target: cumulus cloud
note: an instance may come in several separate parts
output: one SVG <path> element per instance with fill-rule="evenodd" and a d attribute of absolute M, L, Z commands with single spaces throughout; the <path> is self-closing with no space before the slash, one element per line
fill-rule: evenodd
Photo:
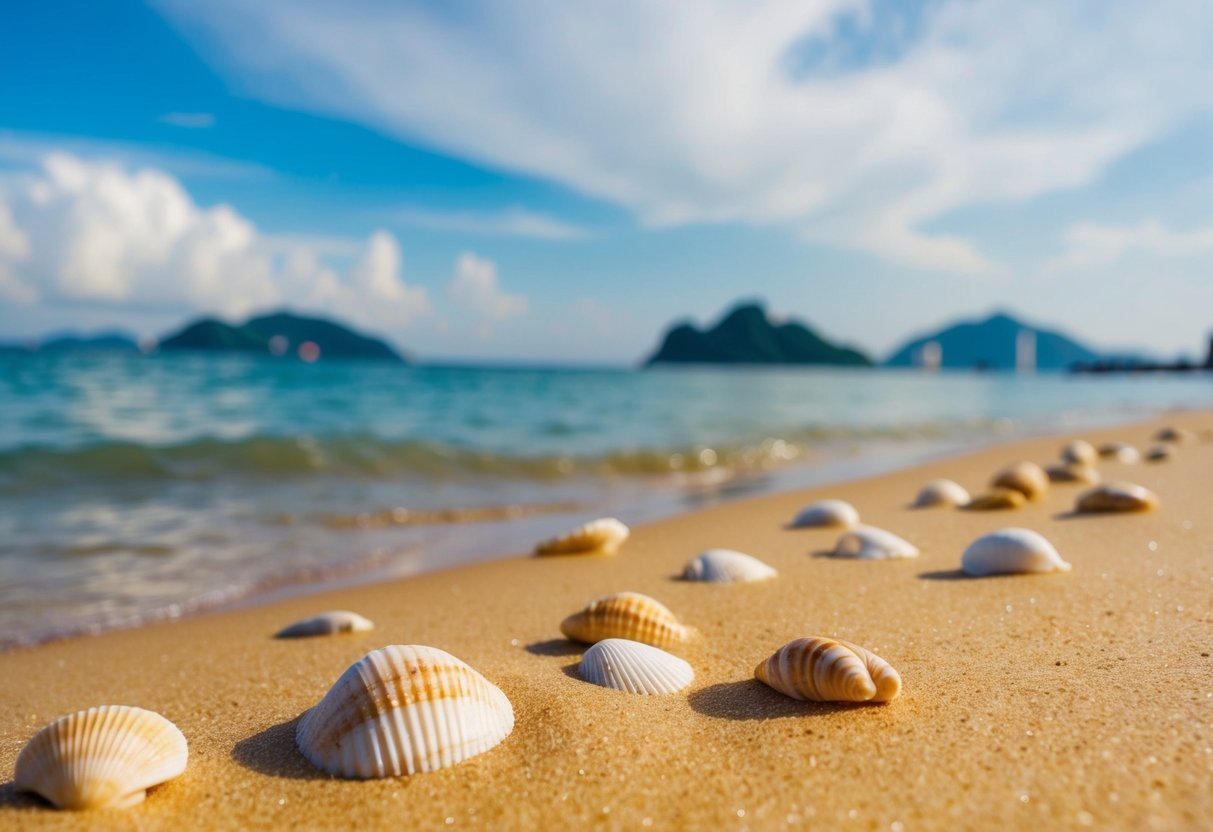
<path fill-rule="evenodd" d="M 502 321 L 525 314 L 528 308 L 526 297 L 504 293 L 497 280 L 496 266 L 492 261 L 482 258 L 471 252 L 465 252 L 457 257 L 454 276 L 448 288 L 451 298 L 462 307 L 484 319 Z"/>
<path fill-rule="evenodd" d="M 1146 220 L 1134 225 L 1111 225 L 1091 223 L 1078 223 L 1065 232 L 1065 250 L 1046 265 L 1046 272 L 1056 273 L 1110 265 L 1134 254 L 1165 258 L 1172 258 L 1213 254 L 1213 225 L 1195 228 L 1187 231 L 1176 231 L 1155 220 Z"/>
<path fill-rule="evenodd" d="M 151 168 L 130 170 L 113 163 L 87 161 L 68 154 L 51 154 L 38 173 L 10 177 L 0 195 L 0 291 L 8 300 L 26 304 L 55 302 L 176 312 L 203 311 L 233 318 L 277 304 L 339 313 L 351 320 L 380 327 L 399 326 L 430 310 L 424 290 L 403 283 L 399 246 L 388 232 L 375 232 L 344 279 L 303 239 L 264 238 L 252 223 L 226 204 L 203 209 L 172 175 Z"/>
<path fill-rule="evenodd" d="M 871 251 L 889 260 L 926 268 L 974 273 L 990 266 L 970 240 L 937 230 L 953 211 L 977 204 L 1022 200 L 1092 182 L 1115 160 L 1211 107 L 1213 4 L 1167 0 L 1145 5 L 1135 0 L 958 0 L 872 9 L 864 0 L 697 2 L 523 0 L 519 3 L 471 2 L 454 15 L 435 4 L 282 0 L 262 2 L 161 0 L 161 5 L 245 91 L 277 103 L 349 119 L 493 168 L 539 176 L 628 207 L 647 225 L 736 222 L 786 225 L 817 242 Z"/>

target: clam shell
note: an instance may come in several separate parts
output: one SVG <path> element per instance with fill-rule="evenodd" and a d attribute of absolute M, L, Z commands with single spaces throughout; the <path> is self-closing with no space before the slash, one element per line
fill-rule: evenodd
<path fill-rule="evenodd" d="M 1160 429 L 1154 434 L 1153 439 L 1158 442 L 1167 442 L 1180 444 L 1184 444 L 1193 442 L 1197 439 L 1197 435 L 1192 431 L 1185 428 L 1165 427 Z"/>
<path fill-rule="evenodd" d="M 1121 442 L 1109 442 L 1099 446 L 1098 452 L 1101 458 L 1110 459 L 1123 464 L 1135 464 L 1141 461 L 1141 455 L 1135 446 Z"/>
<path fill-rule="evenodd" d="M 296 742 L 303 755 L 318 768 L 336 776 L 348 778 L 379 778 L 426 772 L 447 767 L 493 748 L 511 733 L 514 723 L 513 708 L 503 692 L 464 662 L 440 649 L 415 645 L 391 645 L 367 654 L 345 671 L 319 703 L 304 714 L 297 727 Z"/>
<path fill-rule="evenodd" d="M 917 508 L 946 506 L 950 507 L 965 506 L 970 500 L 970 496 L 967 490 L 954 481 L 947 479 L 939 479 L 927 483 L 919 492 L 913 504 Z"/>
<path fill-rule="evenodd" d="M 143 802 L 147 789 L 180 775 L 186 768 L 188 753 L 186 739 L 175 725 L 157 713 L 137 707 L 108 705 L 92 708 L 62 717 L 41 730 L 24 747 L 17 758 L 14 782 L 18 789 L 36 792 L 57 807 L 65 809 L 125 808 Z"/>
<path fill-rule="evenodd" d="M 682 574 L 684 580 L 725 583 L 736 582 L 752 582 L 761 581 L 776 577 L 778 573 L 773 567 L 747 554 L 727 549 L 712 549 L 701 554 L 687 564 Z"/>
<path fill-rule="evenodd" d="M 1027 500 L 1023 493 L 1017 490 L 1006 488 L 996 487 L 989 490 L 989 491 L 970 500 L 963 508 L 978 511 L 1016 509 L 1026 504 Z"/>
<path fill-rule="evenodd" d="M 626 540 L 630 533 L 629 527 L 617 519 L 608 517 L 594 520 L 584 524 L 567 533 L 542 542 L 537 545 L 535 551 L 536 555 L 582 554 L 595 553 L 614 554 Z"/>
<path fill-rule="evenodd" d="M 1092 485 L 1100 482 L 1100 475 L 1097 469 L 1087 465 L 1077 464 L 1052 465 L 1045 470 L 1052 483 L 1078 483 Z"/>
<path fill-rule="evenodd" d="M 875 560 L 912 558 L 919 556 L 919 550 L 914 545 L 892 533 L 885 530 L 869 526 L 861 526 L 843 534 L 838 540 L 833 551 L 835 557 Z"/>
<path fill-rule="evenodd" d="M 888 702 L 899 695 L 902 683 L 899 674 L 884 660 L 867 649 L 848 642 L 821 637 L 794 639 L 755 667 L 755 677 L 779 692 L 798 700 L 855 702 Z"/>
<path fill-rule="evenodd" d="M 277 633 L 275 637 L 282 639 L 371 631 L 374 626 L 370 620 L 353 612 L 342 610 L 325 612 L 293 623 Z"/>
<path fill-rule="evenodd" d="M 1169 446 L 1160 444 L 1151 447 L 1146 456 L 1147 461 L 1154 462 L 1160 462 L 1170 460 L 1174 454 L 1173 450 Z"/>
<path fill-rule="evenodd" d="M 1047 494 L 1049 486 L 1049 478 L 1045 472 L 1040 466 L 1030 462 L 1019 462 L 1007 467 L 998 473 L 991 482 L 991 486 L 1006 488 L 1018 491 L 1031 501 L 1039 500 Z"/>
<path fill-rule="evenodd" d="M 693 680 L 695 672 L 687 662 L 656 647 L 627 639 L 613 638 L 600 641 L 586 651 L 578 668 L 583 679 L 594 684 L 635 694 L 661 695 L 674 693 L 686 688 Z"/>
<path fill-rule="evenodd" d="M 1006 528 L 983 536 L 972 542 L 965 550 L 962 557 L 962 570 L 973 577 L 999 574 L 1070 571 L 1071 565 L 1063 560 L 1050 542 L 1037 532 L 1022 528 Z"/>
<path fill-rule="evenodd" d="M 1099 455 L 1093 445 L 1083 440 L 1079 439 L 1070 442 L 1063 447 L 1061 453 L 1061 458 L 1066 464 L 1089 466 L 1096 464 Z"/>
<path fill-rule="evenodd" d="M 583 610 L 567 617 L 561 624 L 561 631 L 570 639 L 592 644 L 607 639 L 625 639 L 661 647 L 666 647 L 687 641 L 691 635 L 689 629 L 680 623 L 671 611 L 653 598 L 636 592 L 621 592 L 594 600 Z"/>
<path fill-rule="evenodd" d="M 1122 482 L 1105 484 L 1085 492 L 1078 497 L 1075 511 L 1082 513 L 1123 512 L 1148 511 L 1159 507 L 1159 498 L 1152 491 L 1140 485 Z"/>
<path fill-rule="evenodd" d="M 858 525 L 860 521 L 859 514 L 851 504 L 841 500 L 829 499 L 816 502 L 806 507 L 795 516 L 790 524 L 792 528 L 813 527 L 852 527 Z"/>

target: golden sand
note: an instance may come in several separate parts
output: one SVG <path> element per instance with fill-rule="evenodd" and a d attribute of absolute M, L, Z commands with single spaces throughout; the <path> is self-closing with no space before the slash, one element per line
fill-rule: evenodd
<path fill-rule="evenodd" d="M 84 814 L 55 811 L 7 785 L 0 787 L 0 828 L 196 829 L 217 828 L 598 828 L 905 829 L 1209 828 L 1213 803 L 1213 444 L 1185 444 L 1171 461 L 1150 466 L 1100 462 L 1105 479 L 1137 481 L 1161 496 L 1158 511 L 1105 517 L 1070 514 L 1081 485 L 1056 484 L 1044 499 L 1017 510 L 986 512 L 908 508 L 921 484 L 947 476 L 976 492 L 1009 461 L 1056 461 L 1063 438 L 1024 441 L 874 479 L 736 502 L 639 528 L 616 557 L 517 558 L 96 637 L 78 638 L 0 655 L 0 767 L 9 780 L 17 752 L 28 738 L 58 715 L 97 704 L 130 704 L 156 710 L 178 725 L 190 742 L 189 769 L 132 810 Z M 312 768 L 293 746 L 295 721 L 362 654 L 390 643 L 433 645 L 459 656 L 503 689 L 517 711 L 515 731 L 497 748 L 445 771 L 363 783 L 333 779 Z M 671 608 L 699 636 L 675 649 L 697 672 L 689 690 L 669 697 L 633 696 L 584 683 L 574 673 L 583 647 L 563 640 L 559 622 L 594 598 L 624 589 L 647 593 Z M 905 683 L 901 696 L 887 706 L 794 702 L 753 679 L 754 666 L 786 641 L 809 634 L 845 639 L 877 652 L 896 668 Z M 850 500 L 866 522 L 902 535 L 923 550 L 918 559 L 866 563 L 826 557 L 841 530 L 785 528 L 798 509 L 825 496 Z M 958 571 L 962 549 L 981 533 L 1019 525 L 1041 531 L 1074 566 L 1071 573 L 964 579 Z M 750 553 L 780 570 L 778 579 L 754 584 L 706 584 L 676 580 L 689 558 L 717 546 Z M 279 628 L 310 613 L 349 608 L 376 621 L 374 632 L 301 640 L 274 640 Z M 1084 433 L 1087 440 L 1144 443 L 1163 421 Z M 1199 430 L 1213 425 L 1213 414 L 1185 414 L 1165 422 Z"/>

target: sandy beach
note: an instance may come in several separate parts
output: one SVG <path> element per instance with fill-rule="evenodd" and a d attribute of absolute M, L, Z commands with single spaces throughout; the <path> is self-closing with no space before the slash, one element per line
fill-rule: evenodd
<path fill-rule="evenodd" d="M 1004 513 L 909 509 L 919 485 L 946 475 L 977 493 L 998 468 L 1020 459 L 1053 463 L 1066 436 L 1017 442 L 886 476 L 819 489 L 743 500 L 638 528 L 617 557 L 517 558 L 101 636 L 70 639 L 0 655 L 0 827 L 28 829 L 381 828 L 726 828 L 919 829 L 1202 828 L 1213 812 L 1213 443 L 1185 444 L 1164 464 L 1100 464 L 1104 479 L 1137 481 L 1159 493 L 1162 508 L 1146 515 L 1068 516 L 1081 485 L 1054 485 L 1045 501 Z M 461 657 L 504 690 L 516 709 L 516 729 L 500 746 L 454 768 L 406 778 L 364 782 L 333 779 L 312 768 L 293 746 L 294 725 L 349 665 L 371 649 L 394 643 L 434 645 Z M 86 814 L 55 811 L 12 787 L 13 760 L 27 739 L 56 716 L 98 704 L 132 704 L 158 711 L 178 725 L 190 742 L 189 769 L 132 810 Z M 584 683 L 574 672 L 583 647 L 561 639 L 559 621 L 595 597 L 625 589 L 651 594 L 700 632 L 680 653 L 697 674 L 687 692 L 665 697 L 632 696 Z M 855 706 L 794 702 L 753 680 L 753 667 L 786 641 L 809 634 L 844 638 L 876 651 L 901 672 L 904 694 L 886 706 Z M 865 520 L 917 543 L 922 557 L 906 561 L 860 562 L 827 558 L 839 530 L 785 528 L 789 518 L 806 503 L 826 496 L 852 501 Z M 966 579 L 957 572 L 964 547 L 980 533 L 1019 525 L 1041 531 L 1074 566 L 1071 573 Z M 777 580 L 753 585 L 701 585 L 674 579 L 690 557 L 717 546 L 754 554 L 780 570 Z M 372 633 L 289 641 L 271 638 L 280 627 L 309 613 L 350 608 L 377 622 Z M 1213 413 L 1187 413 L 1150 423 L 1084 433 L 1090 441 L 1126 440 L 1144 449 L 1159 425 L 1213 428 Z"/>

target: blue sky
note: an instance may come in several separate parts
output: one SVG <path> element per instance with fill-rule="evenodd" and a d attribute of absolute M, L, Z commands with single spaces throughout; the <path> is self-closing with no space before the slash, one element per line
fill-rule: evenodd
<path fill-rule="evenodd" d="M 1213 8 L 1199 2 L 940 2 L 566 3 L 537 0 L 502 3 L 274 2 L 30 2 L 7 4 L 0 37 L 0 323 L 3 337 L 116 325 L 154 336 L 197 312 L 236 317 L 276 305 L 331 313 L 386 336 L 423 357 L 625 362 L 642 356 L 672 319 L 711 320 L 736 298 L 764 297 L 775 314 L 802 318 L 826 334 L 882 355 L 906 337 L 954 318 L 1006 307 L 1104 346 L 1198 353 L 1213 321 Z"/>

